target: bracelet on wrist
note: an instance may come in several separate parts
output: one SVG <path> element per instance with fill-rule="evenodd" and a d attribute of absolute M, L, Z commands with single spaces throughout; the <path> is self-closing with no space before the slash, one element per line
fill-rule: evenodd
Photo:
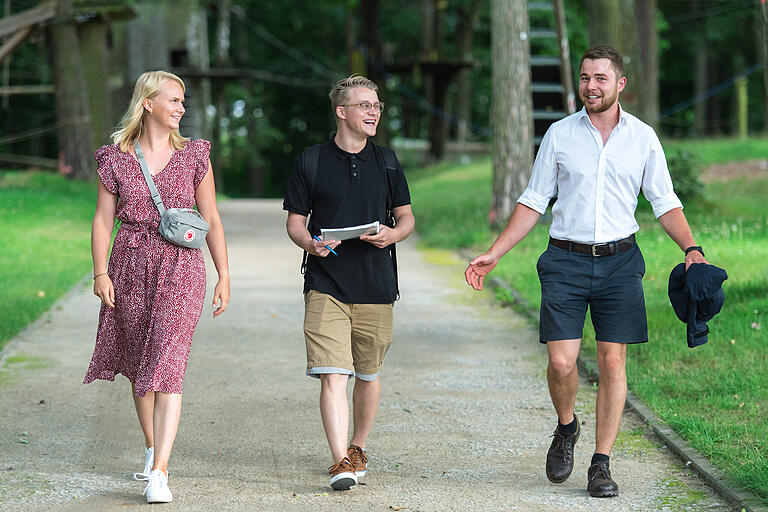
<path fill-rule="evenodd" d="M 105 273 L 96 274 L 93 276 L 93 280 L 94 280 L 99 277 L 105 275 L 107 275 L 107 272 L 103 272 Z"/>
<path fill-rule="evenodd" d="M 686 255 L 692 251 L 694 251 L 694 250 L 699 252 L 703 255 L 701 256 L 705 256 L 704 252 L 701 246 L 691 246 L 685 249 L 685 253 Z"/>

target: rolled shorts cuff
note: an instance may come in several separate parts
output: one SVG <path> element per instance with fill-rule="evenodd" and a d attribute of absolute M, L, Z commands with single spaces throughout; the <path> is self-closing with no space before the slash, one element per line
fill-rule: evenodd
<path fill-rule="evenodd" d="M 354 375 L 357 378 L 361 380 L 371 382 L 376 380 L 382 372 L 381 367 L 379 370 L 373 373 L 367 373 L 355 372 Z"/>
<path fill-rule="evenodd" d="M 646 343 L 649 341 L 646 337 L 645 339 L 635 340 L 595 340 L 598 342 L 602 342 L 622 344 L 637 344 Z M 577 339 L 582 339 L 581 335 L 576 336 L 560 338 L 561 339 L 541 339 L 538 341 L 542 344 L 553 343 L 564 340 Z"/>
<path fill-rule="evenodd" d="M 346 375 L 350 377 L 355 376 L 355 372 L 351 370 L 345 368 L 329 366 L 314 366 L 306 369 L 306 375 L 315 378 L 319 379 L 321 374 L 337 374 Z"/>

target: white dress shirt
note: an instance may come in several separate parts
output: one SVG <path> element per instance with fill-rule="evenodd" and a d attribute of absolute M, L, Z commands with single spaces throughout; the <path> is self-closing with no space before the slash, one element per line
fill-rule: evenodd
<path fill-rule="evenodd" d="M 663 149 L 653 129 L 619 107 L 621 118 L 604 145 L 599 130 L 593 126 L 585 109 L 554 123 L 545 134 L 536 157 L 528 186 L 517 201 L 540 213 L 544 213 L 552 197 L 558 196 L 552 208 L 553 219 L 549 234 L 554 238 L 589 244 L 612 242 L 626 237 L 640 229 L 634 217 L 640 190 L 649 201 L 657 218 L 667 212 L 682 205 L 674 192 Z"/>

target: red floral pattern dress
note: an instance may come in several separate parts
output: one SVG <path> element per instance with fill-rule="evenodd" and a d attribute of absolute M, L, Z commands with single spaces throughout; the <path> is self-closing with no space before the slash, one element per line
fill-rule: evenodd
<path fill-rule="evenodd" d="M 107 271 L 115 287 L 115 309 L 101 305 L 95 350 L 83 383 L 89 383 L 97 379 L 113 380 L 116 374 L 121 373 L 134 383 L 136 396 L 144 396 L 147 391 L 182 393 L 182 385 L 194 331 L 202 311 L 206 285 L 205 265 L 201 250 L 180 247 L 165 241 L 158 233 L 160 214 L 152 201 L 138 161 L 129 153 L 123 153 L 115 144 L 100 147 L 94 154 L 98 164 L 98 175 L 107 189 L 118 197 L 116 216 L 122 223 L 115 237 Z M 175 151 L 166 167 L 153 178 L 166 208 L 191 208 L 194 204 L 194 194 L 208 170 L 210 143 L 204 139 L 187 142 L 183 149 Z"/>

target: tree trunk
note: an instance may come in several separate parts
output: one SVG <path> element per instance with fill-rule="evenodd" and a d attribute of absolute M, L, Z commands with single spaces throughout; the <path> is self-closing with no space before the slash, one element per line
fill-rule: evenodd
<path fill-rule="evenodd" d="M 11 57 L 9 56 L 2 61 L 2 84 L 6 89 L 10 84 L 10 65 Z M 11 16 L 11 0 L 4 0 L 3 16 L 7 18 Z M 10 104 L 10 95 L 7 95 L 2 98 L 2 109 L 8 111 Z M 6 122 L 4 128 L 8 129 L 10 119 L 7 112 L 3 116 Z"/>
<path fill-rule="evenodd" d="M 223 81 L 219 81 L 214 93 L 215 97 L 216 114 L 210 130 L 214 149 L 211 156 L 214 173 L 215 188 L 219 192 L 224 192 L 222 149 L 221 121 L 226 111 L 226 88 Z M 230 63 L 231 17 L 232 0 L 221 0 L 218 6 L 218 15 L 214 55 L 214 62 L 216 67 L 229 67 Z"/>
<path fill-rule="evenodd" d="M 590 36 L 590 45 L 608 45 L 616 49 L 623 57 L 627 85 L 620 97 L 622 107 L 631 112 L 637 113 L 638 97 L 641 88 L 640 55 L 637 24 L 635 18 L 635 0 L 586 0 L 587 16 L 587 25 Z"/>
<path fill-rule="evenodd" d="M 92 140 L 91 147 L 97 147 L 109 143 L 111 134 L 114 130 L 112 110 L 108 81 L 106 78 L 109 74 L 108 69 L 108 41 L 107 34 L 109 25 L 100 19 L 80 25 L 78 32 L 80 39 L 80 52 L 83 64 L 84 75 L 88 90 L 89 105 L 91 114 Z"/>
<path fill-rule="evenodd" d="M 345 28 L 346 32 L 346 43 L 348 62 L 348 70 L 349 74 L 356 74 L 367 75 L 366 70 L 365 61 L 357 45 L 358 37 L 358 9 L 354 9 L 350 8 L 347 12 Z"/>
<path fill-rule="evenodd" d="M 707 79 L 708 75 L 707 64 L 708 61 L 706 35 L 706 19 L 699 20 L 694 31 L 695 59 L 694 90 L 694 96 L 697 97 L 703 96 L 707 88 Z M 694 114 L 693 135 L 700 137 L 706 134 L 706 128 L 707 104 L 708 100 L 701 99 L 694 104 Z M 692 2 L 692 11 L 697 14 L 700 10 L 701 4 L 700 0 Z"/>
<path fill-rule="evenodd" d="M 206 9 L 197 1 L 188 9 L 189 13 L 186 30 L 186 46 L 190 66 L 204 72 L 210 70 L 210 60 L 208 40 L 207 17 Z M 211 104 L 211 84 L 209 78 L 201 78 L 188 85 L 186 97 L 189 104 L 185 117 L 191 126 L 191 134 L 184 135 L 190 135 L 194 138 L 211 138 L 210 125 L 207 120 L 207 106 Z"/>
<path fill-rule="evenodd" d="M 656 21 L 656 0 L 635 0 L 635 14 L 638 36 L 638 46 L 640 58 L 639 66 L 633 68 L 638 71 L 636 76 L 639 118 L 658 130 L 659 105 L 658 62 L 658 31 Z"/>
<path fill-rule="evenodd" d="M 600 45 L 609 45 L 621 51 L 621 8 L 619 0 L 586 0 L 587 27 L 589 32 L 591 46 Z"/>
<path fill-rule="evenodd" d="M 533 159 L 533 135 L 532 102 L 530 83 L 530 69 L 527 4 L 525 0 L 491 0 L 492 103 L 491 108 L 491 123 L 493 130 L 493 185 L 489 218 L 492 227 L 501 228 L 511 214 L 517 199 L 526 186 Z"/>
<path fill-rule="evenodd" d="M 369 64 L 367 77 L 379 86 L 378 95 L 381 101 L 387 102 L 386 95 L 385 78 L 378 70 L 374 62 L 381 63 L 381 43 L 379 30 L 378 13 L 378 0 L 360 0 L 359 8 L 360 20 L 360 27 L 363 27 L 361 36 L 363 44 L 367 47 L 369 55 L 372 60 Z M 382 145 L 386 146 L 390 145 L 391 134 L 387 126 L 388 124 L 385 117 L 382 117 L 377 129 L 376 142 Z"/>
<path fill-rule="evenodd" d="M 94 163 L 92 155 L 92 135 L 88 91 L 83 72 L 83 65 L 81 55 L 78 49 L 79 45 L 77 33 L 72 15 L 71 0 L 59 0 L 56 16 L 64 21 L 52 26 L 50 30 L 50 39 L 54 76 L 57 121 L 59 125 L 57 133 L 58 137 L 60 172 L 77 179 L 89 179 L 93 177 Z"/>
<path fill-rule="evenodd" d="M 457 126 L 456 139 L 460 146 L 468 139 L 472 111 L 471 107 L 472 93 L 472 68 L 465 68 L 460 71 L 457 80 L 456 105 L 456 113 L 459 120 Z M 477 20 L 482 0 L 472 0 L 467 7 L 459 7 L 458 12 L 457 42 L 459 60 L 466 62 L 471 62 L 474 31 L 474 26 Z"/>
<path fill-rule="evenodd" d="M 761 4 L 762 34 L 762 55 L 763 69 L 764 91 L 764 99 L 763 101 L 765 106 L 764 123 L 764 131 L 768 133 L 768 3 L 764 0 Z"/>

